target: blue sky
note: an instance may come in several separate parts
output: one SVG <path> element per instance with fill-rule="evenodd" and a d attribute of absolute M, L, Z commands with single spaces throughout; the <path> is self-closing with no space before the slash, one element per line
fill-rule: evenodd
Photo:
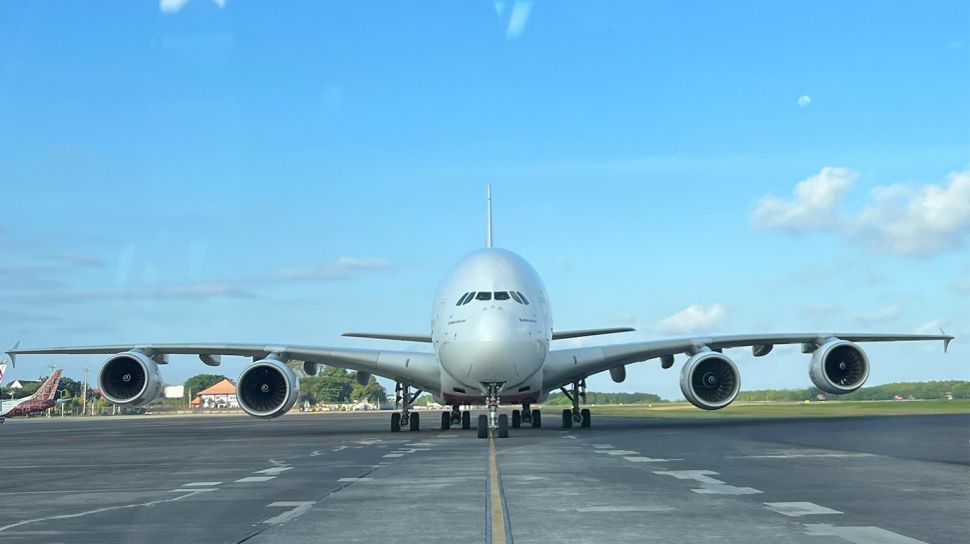
<path fill-rule="evenodd" d="M 433 292 L 450 265 L 484 242 L 484 185 L 494 184 L 496 244 L 517 251 L 535 265 L 551 293 L 557 329 L 629 325 L 639 330 L 612 341 L 698 333 L 817 330 L 907 332 L 944 327 L 959 338 L 945 357 L 938 344 L 871 346 L 873 384 L 901 380 L 970 378 L 970 6 L 965 2 L 820 2 L 797 6 L 766 2 L 441 2 L 377 3 L 189 1 L 0 3 L 0 343 L 35 345 L 160 341 L 241 341 L 396 347 L 401 345 L 339 338 L 343 330 L 426 331 Z M 737 351 L 744 388 L 808 386 L 807 359 L 790 348 L 756 361 Z M 593 389 L 650 391 L 677 398 L 677 375 L 648 363 L 632 367 L 624 385 L 595 377 Z M 191 359 L 178 359 L 162 373 L 173 384 L 207 368 Z M 46 370 L 46 358 L 25 358 L 7 378 L 32 378 Z M 71 377 L 101 361 L 78 357 L 57 359 Z M 241 360 L 224 365 L 232 378 L 244 367 Z"/>

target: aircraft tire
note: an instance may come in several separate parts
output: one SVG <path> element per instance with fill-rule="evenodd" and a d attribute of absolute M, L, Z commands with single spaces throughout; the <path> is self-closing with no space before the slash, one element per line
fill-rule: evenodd
<path fill-rule="evenodd" d="M 498 438 L 508 438 L 509 434 L 509 419 L 507 414 L 500 414 L 498 420 Z"/>
<path fill-rule="evenodd" d="M 441 416 L 441 430 L 449 430 L 451 423 L 451 416 L 450 412 L 444 411 Z"/>
<path fill-rule="evenodd" d="M 478 416 L 478 425 L 477 429 L 478 433 L 478 438 L 482 439 L 487 438 L 488 430 L 488 417 L 484 414 Z"/>
<path fill-rule="evenodd" d="M 409 422 L 409 427 L 411 431 L 420 431 L 420 425 L 419 414 L 415 413 L 410 415 Z"/>
<path fill-rule="evenodd" d="M 568 409 L 564 409 L 562 412 L 562 426 L 564 429 L 568 429 L 572 427 L 572 411 Z"/>
<path fill-rule="evenodd" d="M 521 424 L 521 415 L 519 410 L 513 410 L 511 417 L 511 428 L 520 428 Z"/>
<path fill-rule="evenodd" d="M 470 430 L 470 415 L 471 417 L 470 411 L 463 411 L 461 417 L 461 426 L 463 430 Z"/>
<path fill-rule="evenodd" d="M 532 414 L 531 424 L 533 428 L 541 428 L 541 411 L 538 409 L 533 409 Z"/>
<path fill-rule="evenodd" d="M 582 419 L 581 426 L 583 428 L 589 428 L 591 425 L 591 414 L 589 409 L 581 409 L 581 415 Z"/>
<path fill-rule="evenodd" d="M 401 430 L 400 427 L 401 414 L 397 412 L 391 413 L 391 432 L 398 432 Z"/>

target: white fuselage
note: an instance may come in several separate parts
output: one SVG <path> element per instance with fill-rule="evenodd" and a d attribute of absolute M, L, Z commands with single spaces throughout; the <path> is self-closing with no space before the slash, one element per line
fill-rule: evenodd
<path fill-rule="evenodd" d="M 473 252 L 458 262 L 442 283 L 434 301 L 432 324 L 432 342 L 442 369 L 441 399 L 448 404 L 462 404 L 483 399 L 484 383 L 501 383 L 503 402 L 535 402 L 542 394 L 542 368 L 549 350 L 552 334 L 552 325 L 548 296 L 535 270 L 517 254 L 503 249 L 488 248 Z"/>

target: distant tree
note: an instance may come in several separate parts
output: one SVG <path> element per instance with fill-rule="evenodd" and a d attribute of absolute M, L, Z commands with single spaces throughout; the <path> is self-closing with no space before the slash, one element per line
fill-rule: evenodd
<path fill-rule="evenodd" d="M 302 379 L 300 385 L 300 392 L 303 399 L 312 403 L 339 403 L 348 402 L 352 399 L 352 395 L 356 381 L 345 369 L 331 366 L 327 366 L 318 375 Z"/>
<path fill-rule="evenodd" d="M 354 381 L 353 388 L 351 394 L 352 399 L 357 400 L 366 400 L 379 403 L 386 402 L 386 392 L 383 386 L 381 386 L 374 376 L 370 376 L 368 383 L 362 386 Z"/>
<path fill-rule="evenodd" d="M 189 378 L 184 384 L 184 397 L 189 401 L 201 391 L 208 388 L 225 379 L 226 376 L 210 374 L 201 374 Z"/>

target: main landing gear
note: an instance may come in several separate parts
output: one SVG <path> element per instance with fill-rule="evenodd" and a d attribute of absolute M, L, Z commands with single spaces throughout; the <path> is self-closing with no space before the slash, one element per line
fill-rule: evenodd
<path fill-rule="evenodd" d="M 534 428 L 541 428 L 541 412 L 537 409 L 532 410 L 529 403 L 523 403 L 521 412 L 518 410 L 513 410 L 511 420 L 512 428 L 520 428 L 521 425 L 530 425 Z"/>
<path fill-rule="evenodd" d="M 451 412 L 442 412 L 441 417 L 441 430 L 449 430 L 452 425 L 461 425 L 462 430 L 466 430 L 470 429 L 471 415 L 469 411 L 461 411 L 459 405 L 453 405 Z"/>
<path fill-rule="evenodd" d="M 578 424 L 583 428 L 587 428 L 591 426 L 591 415 L 589 409 L 580 409 L 580 398 L 584 403 L 586 399 L 586 388 L 585 379 L 572 384 L 571 392 L 563 387 L 560 388 L 564 395 L 571 401 L 573 405 L 572 409 L 564 409 L 562 412 L 562 426 L 567 429 L 572 427 L 574 422 Z"/>
<path fill-rule="evenodd" d="M 412 431 L 419 431 L 420 427 L 420 419 L 418 413 L 411 414 L 410 409 L 416 399 L 423 392 L 417 389 L 413 396 L 410 392 L 410 387 L 408 383 L 397 382 L 395 389 L 396 394 L 395 407 L 401 404 L 401 412 L 395 412 L 391 414 L 391 432 L 399 432 L 403 426 L 407 427 Z"/>

